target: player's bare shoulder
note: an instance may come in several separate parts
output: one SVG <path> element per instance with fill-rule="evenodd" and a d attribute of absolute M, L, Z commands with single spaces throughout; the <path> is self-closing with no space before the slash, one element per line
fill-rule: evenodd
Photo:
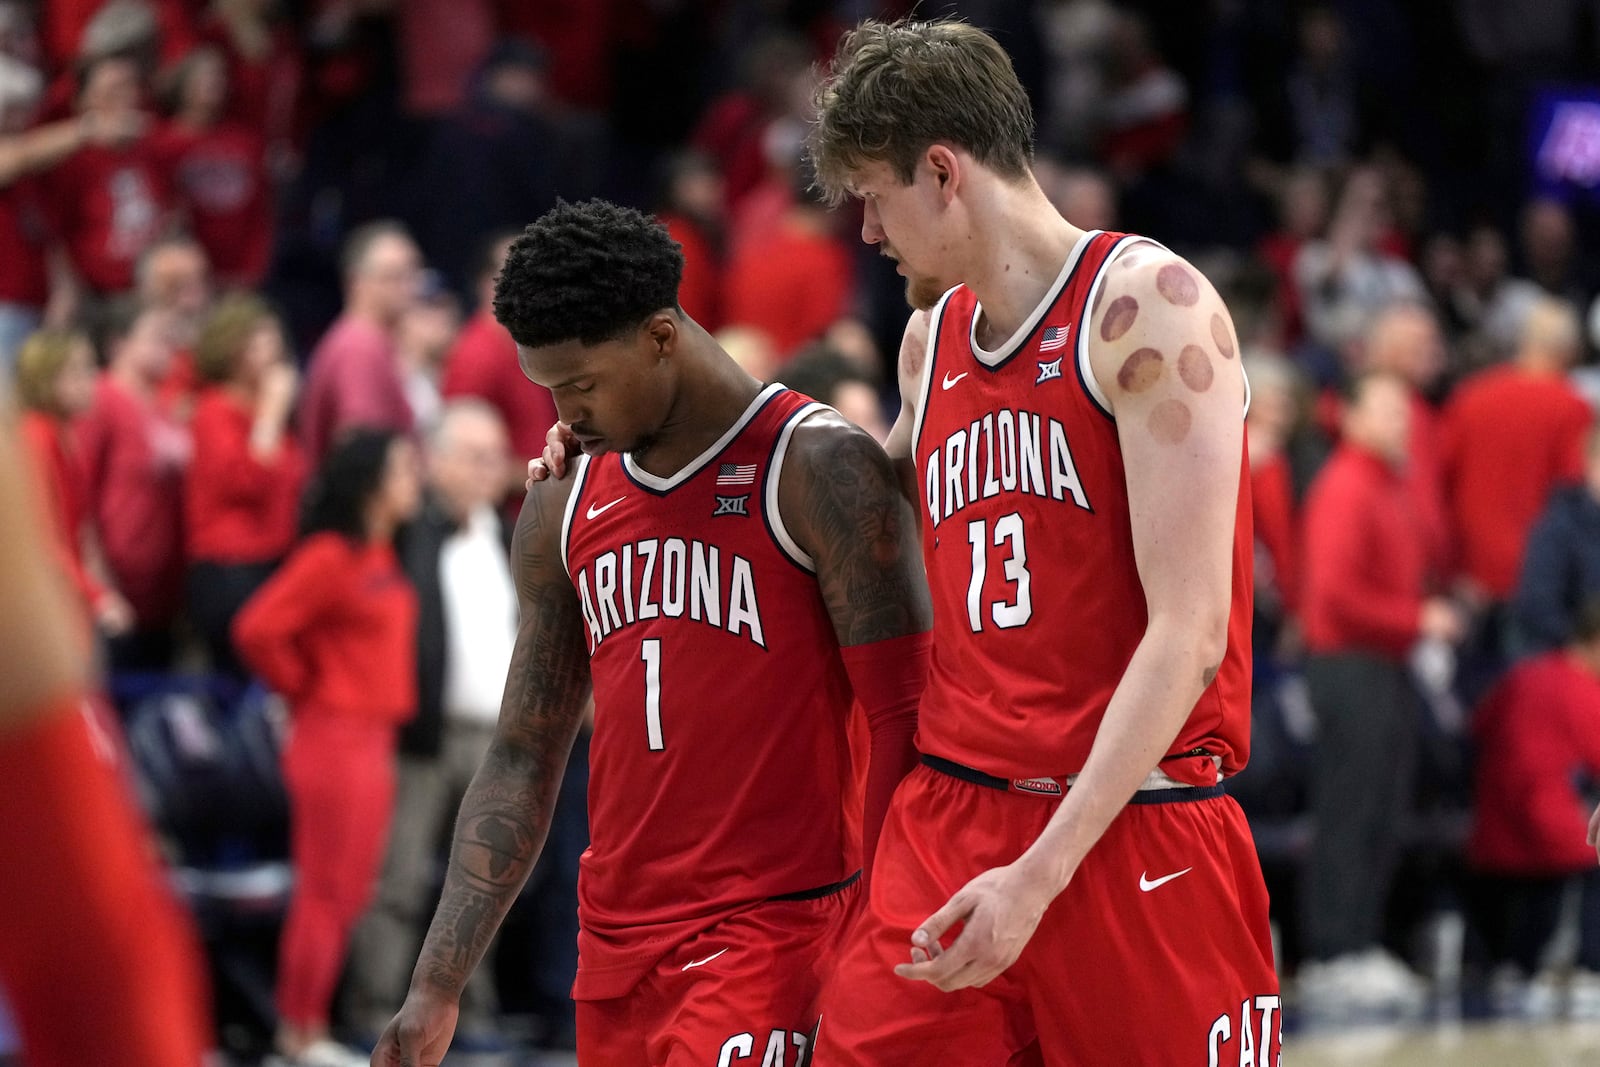
<path fill-rule="evenodd" d="M 1090 313 L 1089 353 L 1092 370 L 1114 414 L 1141 416 L 1156 439 L 1174 445 L 1186 439 L 1196 417 L 1213 410 L 1239 417 L 1246 397 L 1234 328 L 1221 296 L 1201 272 L 1183 258 L 1154 244 L 1140 243 L 1125 251 L 1108 266 Z"/>
<path fill-rule="evenodd" d="M 921 580 L 915 517 L 900 490 L 889 457 L 873 438 L 832 410 L 822 410 L 805 419 L 795 430 L 780 473 L 779 504 L 785 524 L 815 562 L 819 585 L 843 646 L 920 632 L 928 627 L 931 613 L 925 585 Z"/>

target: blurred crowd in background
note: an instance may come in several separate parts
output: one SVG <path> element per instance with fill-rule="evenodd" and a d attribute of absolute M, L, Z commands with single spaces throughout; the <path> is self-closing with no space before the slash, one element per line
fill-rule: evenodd
<path fill-rule="evenodd" d="M 681 304 L 750 371 L 830 402 L 881 439 L 895 411 L 893 360 L 907 312 L 894 269 L 858 239 L 859 212 L 818 200 L 801 157 L 817 63 L 858 18 L 902 16 L 911 4 L 857 0 L 0 0 L 0 374 L 11 380 L 56 535 L 57 558 L 103 642 L 108 692 L 122 716 L 147 797 L 206 931 L 225 1042 L 246 1048 L 272 1025 L 271 972 L 292 857 L 277 763 L 284 713 L 264 692 L 404 728 L 387 855 L 378 886 L 325 886 L 336 941 L 351 940 L 341 1024 L 372 1035 L 400 1000 L 435 893 L 452 812 L 493 727 L 517 612 L 505 551 L 525 472 L 555 411 L 525 378 L 487 300 L 510 238 L 559 198 L 601 196 L 656 212 L 685 251 Z M 1192 259 L 1229 300 L 1254 394 L 1248 420 L 1257 543 L 1255 758 L 1233 790 L 1251 815 L 1274 896 L 1278 938 L 1305 1014 L 1416 1013 L 1462 982 L 1500 1012 L 1600 1016 L 1600 890 L 1582 828 L 1600 776 L 1600 442 L 1591 428 L 1600 393 L 1600 5 L 1591 1 L 1393 0 L 978 1 L 919 4 L 918 15 L 961 14 L 1006 45 L 1037 110 L 1037 179 L 1075 225 L 1144 232 Z M 573 884 L 585 826 L 581 742 L 550 847 L 494 965 L 466 1002 L 464 1038 L 570 1045 Z M 300 566 L 332 532 L 383 551 Z M 416 623 L 369 641 L 361 610 Z M 403 602 L 381 600 L 390 575 L 404 578 Z"/>

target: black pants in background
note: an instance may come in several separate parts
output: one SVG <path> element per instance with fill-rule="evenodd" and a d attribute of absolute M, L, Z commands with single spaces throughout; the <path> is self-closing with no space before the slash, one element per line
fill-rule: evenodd
<path fill-rule="evenodd" d="M 1600 973 L 1600 869 L 1577 874 L 1538 876 L 1519 876 L 1485 873 L 1476 874 L 1469 883 L 1469 909 L 1472 921 L 1482 935 L 1492 963 L 1514 962 L 1525 975 L 1535 974 L 1542 968 L 1547 950 L 1559 924 L 1564 901 L 1569 888 L 1577 883 L 1581 894 L 1578 967 Z"/>
<path fill-rule="evenodd" d="M 1401 823 L 1409 807 L 1416 770 L 1418 743 L 1417 702 L 1406 665 L 1363 653 L 1314 654 L 1307 659 L 1306 676 L 1319 730 L 1312 760 L 1310 796 L 1314 835 L 1305 873 L 1303 924 L 1309 958 L 1323 960 L 1377 946 L 1380 940 L 1391 879 L 1399 857 Z"/>
<path fill-rule="evenodd" d="M 249 676 L 248 670 L 238 658 L 231 638 L 231 625 L 234 617 L 246 601 L 271 576 L 278 562 L 231 564 L 197 561 L 190 566 L 187 581 L 188 607 L 191 624 L 204 644 L 213 670 L 244 680 Z"/>

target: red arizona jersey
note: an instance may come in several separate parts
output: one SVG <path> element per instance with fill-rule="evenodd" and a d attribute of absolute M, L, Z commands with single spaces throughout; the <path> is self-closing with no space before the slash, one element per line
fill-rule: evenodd
<path fill-rule="evenodd" d="M 845 727 L 852 696 L 836 637 L 808 558 L 788 535 L 777 509 L 779 473 L 793 427 L 821 406 L 776 385 L 764 390 L 723 438 L 672 478 L 655 477 L 618 453 L 581 461 L 564 521 L 566 559 L 586 625 L 596 706 L 589 789 L 591 844 L 581 865 L 579 1000 L 620 996 L 674 944 L 731 911 L 774 896 L 799 893 L 843 880 L 859 866 L 843 820 L 851 765 Z"/>
<path fill-rule="evenodd" d="M 949 292 L 934 311 L 914 445 L 925 512 L 923 547 L 936 611 L 930 682 L 919 713 L 920 750 L 1007 778 L 1070 774 L 1082 769 L 1108 703 L 1148 623 L 1144 595 L 1135 565 L 1127 491 L 1116 426 L 1089 372 L 1086 336 L 1090 304 L 1105 266 L 1116 251 L 1142 238 L 1097 231 L 1082 238 L 1035 312 L 998 352 L 982 352 L 975 341 L 976 296 L 963 285 Z M 1234 773 L 1246 763 L 1249 733 L 1252 542 L 1248 473 L 1243 457 L 1233 557 L 1233 592 L 1226 657 L 1169 751 L 1175 754 L 1202 748 L 1221 758 L 1223 774 Z M 1164 761 L 1161 769 L 1181 780 L 1210 785 L 1216 778 L 1209 759 Z"/>

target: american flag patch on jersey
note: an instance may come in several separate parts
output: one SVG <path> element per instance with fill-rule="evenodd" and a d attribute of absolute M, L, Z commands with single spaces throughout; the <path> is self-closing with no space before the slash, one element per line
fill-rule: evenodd
<path fill-rule="evenodd" d="M 757 464 L 750 464 L 742 465 L 726 463 L 720 465 L 715 485 L 724 486 L 748 485 L 753 484 L 758 468 Z"/>
<path fill-rule="evenodd" d="M 1070 329 L 1070 325 L 1059 327 L 1047 327 L 1041 335 L 1039 352 L 1050 352 L 1060 350 L 1066 346 Z"/>

